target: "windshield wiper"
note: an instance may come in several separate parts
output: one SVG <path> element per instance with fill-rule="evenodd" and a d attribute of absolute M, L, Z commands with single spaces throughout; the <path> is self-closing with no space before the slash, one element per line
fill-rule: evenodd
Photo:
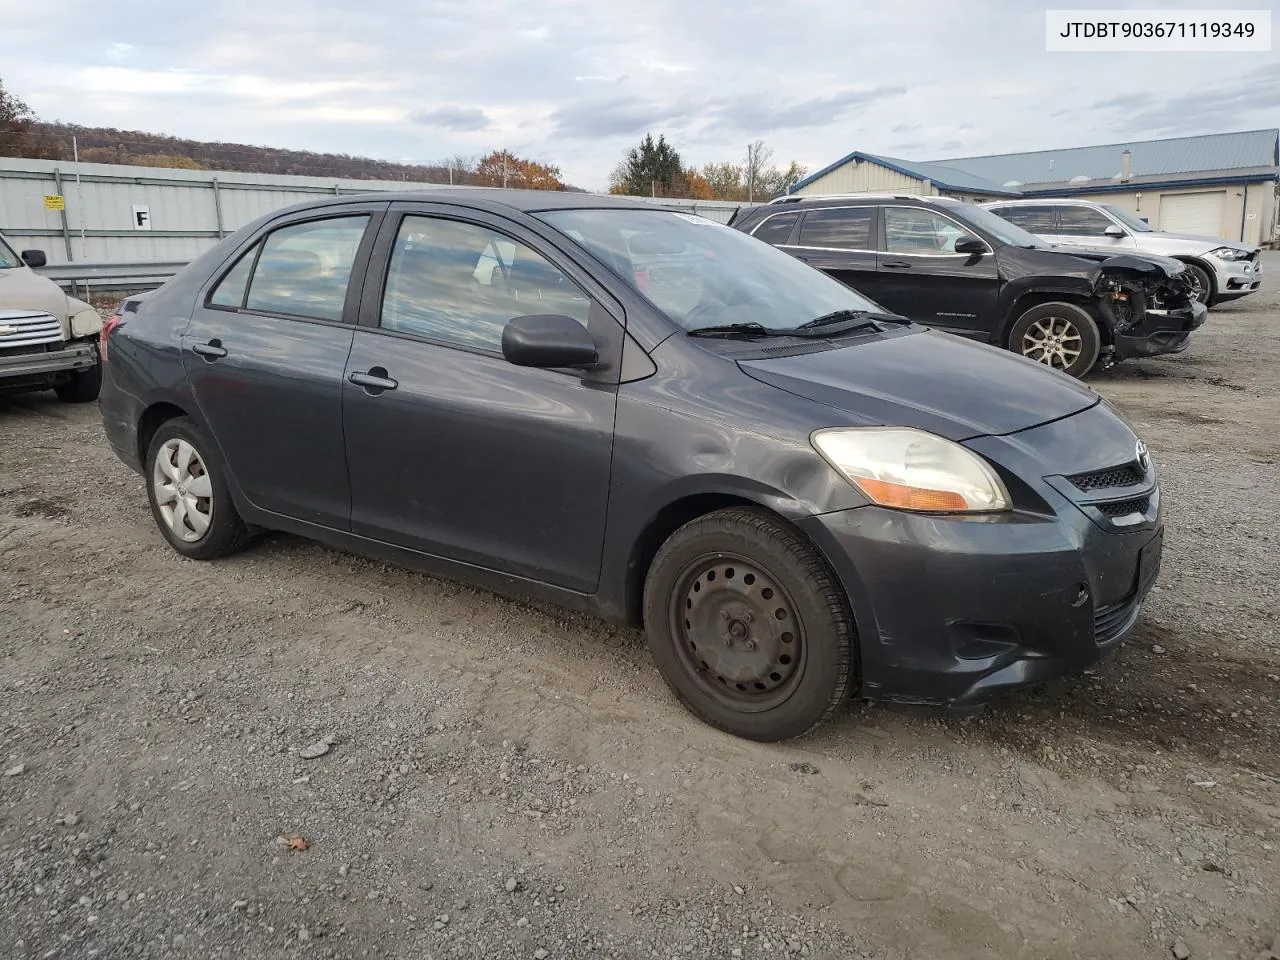
<path fill-rule="evenodd" d="M 828 328 L 838 324 L 843 329 L 852 329 L 858 327 L 875 327 L 877 321 L 905 325 L 911 323 L 910 319 L 899 315 L 865 310 L 840 309 L 818 317 L 802 324 L 793 331 L 812 330 L 820 328 Z"/>
<path fill-rule="evenodd" d="M 738 336 L 751 337 L 792 336 L 792 331 L 771 329 L 757 322 L 740 322 L 734 323 L 701 327 L 689 330 L 687 335 L 702 337 L 723 337 Z"/>

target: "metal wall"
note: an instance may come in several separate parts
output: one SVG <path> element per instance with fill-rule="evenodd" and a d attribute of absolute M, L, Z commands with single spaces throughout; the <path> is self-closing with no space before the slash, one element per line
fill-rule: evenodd
<path fill-rule="evenodd" d="M 0 231 L 16 249 L 43 248 L 51 264 L 191 260 L 223 235 L 268 212 L 322 195 L 411 190 L 424 188 L 449 189 L 447 185 L 394 181 L 353 180 L 116 165 L 7 158 L 0 158 Z M 667 207 L 688 210 L 723 223 L 740 204 L 733 202 L 638 198 Z M 146 207 L 150 229 L 139 229 L 134 220 L 134 206 Z M 61 196 L 64 210 L 50 209 L 45 197 Z"/>

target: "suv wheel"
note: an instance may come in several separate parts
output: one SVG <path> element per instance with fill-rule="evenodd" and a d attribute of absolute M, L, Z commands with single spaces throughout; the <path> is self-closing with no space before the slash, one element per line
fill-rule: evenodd
<path fill-rule="evenodd" d="M 749 508 L 732 508 L 703 516 L 678 529 L 658 551 L 645 582 L 644 611 L 649 645 L 661 674 L 682 703 L 705 722 L 735 735 L 759 741 L 775 741 L 801 735 L 829 717 L 854 688 L 854 626 L 845 595 L 826 562 L 803 537 L 768 512 Z"/>
<path fill-rule="evenodd" d="M 1021 315 L 1010 330 L 1009 349 L 1031 359 L 1075 377 L 1081 377 L 1091 369 L 1098 358 L 1101 342 L 1097 324 L 1085 310 L 1073 304 L 1062 302 L 1038 304 Z"/>
<path fill-rule="evenodd" d="M 1214 292 L 1212 279 L 1205 269 L 1196 264 L 1184 261 L 1196 300 L 1207 305 L 1212 305 Z"/>
<path fill-rule="evenodd" d="M 220 465 L 214 457 L 213 446 L 188 418 L 182 417 L 163 422 L 152 439 L 147 456 L 148 472 L 148 497 L 155 521 L 168 542 L 180 554 L 193 559 L 208 560 L 234 553 L 244 547 L 251 538 L 232 501 Z"/>
<path fill-rule="evenodd" d="M 71 375 L 69 379 L 55 387 L 55 393 L 60 401 L 72 403 L 84 403 L 96 400 L 100 391 L 102 376 L 102 369 L 100 361 L 89 368 L 77 371 Z"/>

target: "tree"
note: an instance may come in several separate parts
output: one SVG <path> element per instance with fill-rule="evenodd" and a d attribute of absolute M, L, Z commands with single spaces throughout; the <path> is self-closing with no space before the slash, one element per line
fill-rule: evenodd
<path fill-rule="evenodd" d="M 709 184 L 715 197 L 719 199 L 734 200 L 745 199 L 746 194 L 743 182 L 743 169 L 741 165 L 729 162 L 707 163 L 702 167 L 701 175 Z"/>
<path fill-rule="evenodd" d="M 669 195 L 683 184 L 684 170 L 680 155 L 665 139 L 661 133 L 656 143 L 650 134 L 646 134 L 645 138 L 635 147 L 628 151 L 623 160 L 613 172 L 610 179 L 610 192 L 633 195 Z"/>
<path fill-rule="evenodd" d="M 30 128 L 37 118 L 27 104 L 6 90 L 0 79 L 0 155 L 13 156 L 22 156 L 29 145 Z"/>
<path fill-rule="evenodd" d="M 757 140 L 748 145 L 746 160 L 744 166 L 744 177 L 748 194 L 748 199 L 758 199 L 764 191 L 763 179 L 767 172 L 772 169 L 773 150 L 765 145 L 762 140 Z"/>
<path fill-rule="evenodd" d="M 527 189 L 560 190 L 564 189 L 560 169 L 556 166 L 543 164 L 516 156 L 508 150 L 496 150 L 477 161 L 472 179 L 476 185 Z"/>
<path fill-rule="evenodd" d="M 720 198 L 706 177 L 692 169 L 683 172 L 682 176 L 684 181 L 685 192 L 688 197 L 701 200 L 711 200 Z"/>
<path fill-rule="evenodd" d="M 783 195 L 806 175 L 806 168 L 792 160 L 785 171 L 773 166 L 761 175 L 761 192 L 772 196 Z"/>

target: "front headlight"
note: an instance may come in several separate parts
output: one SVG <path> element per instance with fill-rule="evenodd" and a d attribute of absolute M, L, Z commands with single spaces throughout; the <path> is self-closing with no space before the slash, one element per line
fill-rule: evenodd
<path fill-rule="evenodd" d="M 897 509 L 930 512 L 963 513 L 1010 511 L 1010 496 L 998 475 L 985 460 L 957 443 L 915 428 L 888 427 L 884 428 L 833 428 L 816 431 L 811 438 L 813 446 L 831 465 L 876 504 Z"/>
<path fill-rule="evenodd" d="M 1251 255 L 1251 251 L 1228 247 L 1224 246 L 1210 250 L 1209 255 L 1224 261 L 1235 261 L 1247 259 Z"/>

